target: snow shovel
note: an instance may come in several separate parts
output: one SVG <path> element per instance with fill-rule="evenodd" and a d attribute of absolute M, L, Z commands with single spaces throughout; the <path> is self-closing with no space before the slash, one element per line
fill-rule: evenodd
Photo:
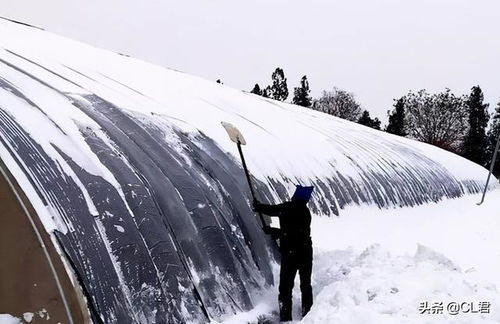
<path fill-rule="evenodd" d="M 240 131 L 233 125 L 229 123 L 225 122 L 220 122 L 225 129 L 229 136 L 231 140 L 237 144 L 238 149 L 247 180 L 253 200 L 256 200 L 255 194 L 251 180 L 250 176 L 242 150 L 241 146 L 246 145 L 246 141 Z M 259 211 L 258 214 L 262 223 L 263 229 L 266 234 L 271 228 L 264 222 L 263 216 Z"/>
<path fill-rule="evenodd" d="M 481 205 L 484 201 L 487 189 L 492 172 L 495 164 L 498 151 L 500 143 L 500 135 L 499 135 L 493 155 L 491 163 L 489 172 L 481 200 L 477 205 Z"/>

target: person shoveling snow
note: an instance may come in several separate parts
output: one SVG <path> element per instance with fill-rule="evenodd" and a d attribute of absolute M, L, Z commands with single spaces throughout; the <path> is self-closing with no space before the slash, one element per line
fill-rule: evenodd
<path fill-rule="evenodd" d="M 276 205 L 268 205 L 260 203 L 256 198 L 241 146 L 246 144 L 244 137 L 236 127 L 229 123 L 221 122 L 232 141 L 236 143 L 253 200 L 254 210 L 258 213 L 262 224 L 262 228 L 265 233 L 270 235 L 275 239 L 279 238 L 280 242 L 281 262 L 280 274 L 279 295 L 280 321 L 292 321 L 292 292 L 297 271 L 299 272 L 302 297 L 302 316 L 306 315 L 312 306 L 313 300 L 311 281 L 313 250 L 310 232 L 311 214 L 307 206 L 312 194 L 314 187 L 297 186 L 291 201 Z M 266 224 L 261 213 L 280 218 L 280 229 L 273 228 Z"/>
<path fill-rule="evenodd" d="M 313 187 L 305 187 L 297 185 L 296 190 L 290 201 L 275 205 L 269 205 L 263 204 L 255 199 L 253 205 L 255 211 L 271 216 L 279 217 L 280 223 L 280 246 L 281 260 L 279 292 L 280 321 L 292 321 L 292 292 L 297 271 L 299 272 L 302 301 L 302 316 L 305 316 L 309 311 L 313 303 L 313 299 L 311 283 L 312 263 L 313 254 L 312 249 L 312 243 L 310 233 L 311 215 L 307 205 L 311 197 Z"/>

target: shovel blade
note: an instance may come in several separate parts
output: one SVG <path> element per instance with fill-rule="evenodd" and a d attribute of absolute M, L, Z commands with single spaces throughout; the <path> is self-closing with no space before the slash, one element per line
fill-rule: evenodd
<path fill-rule="evenodd" d="M 243 136 L 239 130 L 233 125 L 229 123 L 225 122 L 221 122 L 222 125 L 225 129 L 229 136 L 232 141 L 238 144 L 245 145 L 246 145 L 246 142 Z"/>

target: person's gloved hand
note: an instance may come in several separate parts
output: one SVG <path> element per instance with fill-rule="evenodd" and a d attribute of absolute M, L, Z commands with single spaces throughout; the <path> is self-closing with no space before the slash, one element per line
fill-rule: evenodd
<path fill-rule="evenodd" d="M 278 228 L 273 228 L 269 226 L 264 226 L 263 229 L 264 233 L 270 235 L 271 235 L 272 239 L 279 239 L 281 235 L 281 230 Z"/>

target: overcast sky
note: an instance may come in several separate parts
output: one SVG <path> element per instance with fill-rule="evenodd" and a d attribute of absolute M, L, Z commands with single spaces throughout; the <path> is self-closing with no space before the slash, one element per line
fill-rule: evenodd
<path fill-rule="evenodd" d="M 425 88 L 432 92 L 448 87 L 457 94 L 468 93 L 472 86 L 480 84 L 492 109 L 500 99 L 500 0 L 300 0 L 184 0 L 180 1 L 156 0 L 143 1 L 133 0 L 2 0 L 0 15 L 30 23 L 59 34 L 212 80 L 221 79 L 225 84 L 239 89 L 250 90 L 257 81 L 262 86 L 269 85 L 272 71 L 278 66 L 284 68 L 291 94 L 303 74 L 308 76 L 313 96 L 319 96 L 321 91 L 336 86 L 353 92 L 360 103 L 374 115 L 386 120 L 386 111 L 392 107 L 393 99 L 413 90 Z"/>

